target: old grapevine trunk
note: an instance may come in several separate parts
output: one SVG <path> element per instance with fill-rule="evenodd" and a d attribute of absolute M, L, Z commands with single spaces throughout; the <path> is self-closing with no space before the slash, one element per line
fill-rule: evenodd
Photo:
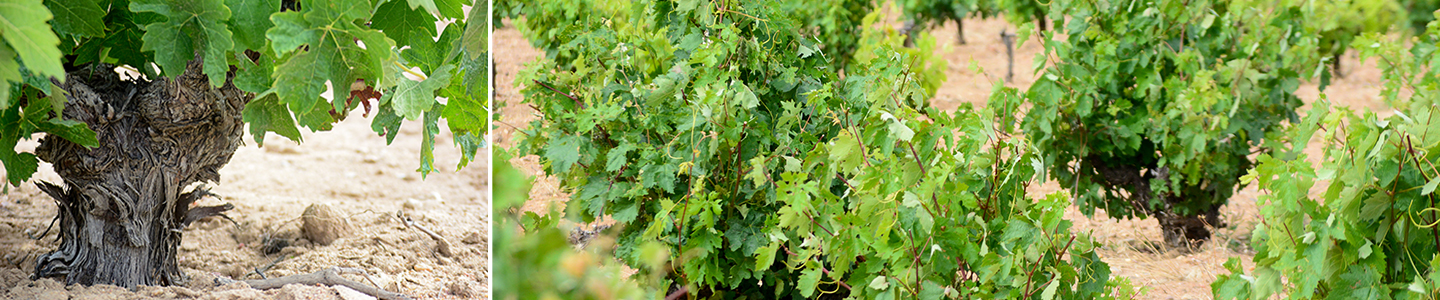
<path fill-rule="evenodd" d="M 1183 215 L 1175 212 L 1174 207 L 1192 199 L 1169 194 L 1156 194 L 1152 192 L 1151 181 L 1158 178 L 1163 182 L 1169 179 L 1168 168 L 1155 166 L 1144 168 L 1134 166 L 1112 165 L 1106 164 L 1104 159 L 1091 154 L 1086 161 L 1101 174 L 1105 185 L 1115 188 L 1126 188 L 1130 193 L 1130 204 L 1136 210 L 1156 218 L 1161 228 L 1166 247 L 1178 249 L 1186 249 L 1197 248 L 1211 237 L 1210 227 L 1221 228 L 1227 226 L 1219 217 L 1220 203 L 1215 203 L 1192 215 Z M 1152 207 L 1152 203 L 1155 198 L 1159 198 L 1160 207 Z M 1142 169 L 1150 169 L 1156 171 L 1146 171 Z"/>
<path fill-rule="evenodd" d="M 123 81 L 107 66 L 71 72 L 61 87 L 67 91 L 69 100 L 63 112 L 65 118 L 85 122 L 96 133 L 101 145 L 90 150 L 55 136 L 44 137 L 36 151 L 37 156 L 51 164 L 63 180 L 62 186 L 42 181 L 38 186 L 58 202 L 60 248 L 40 257 L 35 268 L 35 277 L 64 277 L 68 284 L 110 284 L 126 287 L 175 284 L 182 279 L 175 258 L 184 225 L 203 216 L 216 214 L 231 207 L 191 207 L 193 202 L 208 194 L 204 188 L 185 189 L 195 182 L 219 182 L 218 170 L 227 163 L 241 141 L 244 125 L 240 117 L 244 106 L 252 96 L 235 88 L 228 77 L 223 88 L 214 88 L 201 72 L 198 57 L 179 77 L 154 81 Z"/>

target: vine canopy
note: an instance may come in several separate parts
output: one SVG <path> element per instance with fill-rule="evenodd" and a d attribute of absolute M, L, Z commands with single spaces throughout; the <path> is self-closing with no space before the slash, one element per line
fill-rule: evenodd
<path fill-rule="evenodd" d="M 267 131 L 301 142 L 299 126 L 322 132 L 344 119 L 348 112 L 363 106 L 367 117 L 373 112 L 372 128 L 391 143 L 403 120 L 421 120 L 424 127 L 419 171 L 424 175 L 434 170 L 433 147 L 443 118 L 463 155 L 457 167 L 465 167 L 483 142 L 488 108 L 488 19 L 486 6 L 472 6 L 470 0 L 339 0 L 335 1 L 291 0 L 23 0 L 0 2 L 0 126 L 0 157 L 12 186 L 28 180 L 39 164 L 34 154 L 13 151 L 18 140 L 40 132 L 58 135 L 89 148 L 98 145 L 95 135 L 84 124 L 59 118 L 66 96 L 56 83 L 64 81 L 66 72 L 113 65 L 133 71 L 144 78 L 173 77 L 183 72 L 188 61 L 200 60 L 211 84 L 221 86 L 231 77 L 235 86 L 254 95 L 243 114 L 256 143 L 262 145 Z"/>

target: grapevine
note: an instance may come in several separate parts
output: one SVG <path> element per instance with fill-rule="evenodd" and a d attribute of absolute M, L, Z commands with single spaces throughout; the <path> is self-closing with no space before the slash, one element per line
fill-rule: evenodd
<path fill-rule="evenodd" d="M 540 156 L 545 173 L 554 175 L 571 194 L 566 215 L 585 223 L 607 216 L 620 226 L 614 255 L 630 266 L 646 265 L 641 245 L 657 242 L 670 252 L 665 272 L 641 269 L 699 296 L 767 298 L 837 296 L 868 298 L 1008 297 L 1085 298 L 1124 296 L 1124 280 L 1113 280 L 1087 236 L 1075 235 L 1062 215 L 1070 199 L 1061 193 L 1033 200 L 1024 191 L 1036 176 L 1039 160 L 1022 138 L 997 131 L 988 123 L 997 113 L 965 106 L 954 112 L 942 112 L 927 104 L 944 77 L 945 64 L 931 56 L 936 41 L 922 34 L 915 49 L 900 47 L 903 36 L 875 24 L 885 15 L 870 12 L 853 24 L 857 11 L 807 2 L 721 1 L 573 1 L 542 2 L 526 7 L 517 26 L 546 57 L 528 66 L 515 83 L 524 87 L 525 102 L 544 115 L 524 130 L 516 152 Z M 855 38 L 844 42 L 828 37 L 825 32 L 850 32 Z"/>
<path fill-rule="evenodd" d="M 1167 246 L 1185 248 L 1210 237 L 1209 227 L 1225 226 L 1217 213 L 1239 186 L 1238 178 L 1253 165 L 1248 157 L 1256 148 L 1265 153 L 1277 147 L 1266 141 L 1282 122 L 1298 120 L 1294 109 L 1303 103 L 1293 93 L 1316 64 L 1314 36 L 1302 34 L 1304 16 L 1298 7 L 1234 1 L 1164 2 L 1154 6 L 1138 1 L 1104 2 L 1082 1 L 1051 1 L 1050 16 L 1065 15 L 1076 23 L 1065 24 L 1067 39 L 1046 41 L 1046 57 L 1053 57 L 1039 79 L 1020 97 L 1007 98 L 1032 104 L 1020 127 L 1036 146 L 1051 177 L 1075 195 L 1078 208 L 1087 216 L 1102 208 L 1111 218 L 1154 217 L 1159 220 Z"/>
<path fill-rule="evenodd" d="M 1440 232 L 1436 232 L 1437 212 L 1434 191 L 1440 184 L 1440 176 L 1434 164 L 1440 141 L 1440 107 L 1436 107 L 1436 88 L 1440 83 L 1435 67 L 1437 43 L 1440 39 L 1440 23 L 1431 22 L 1425 34 L 1407 48 L 1403 42 L 1372 32 L 1358 37 L 1353 46 L 1360 51 L 1362 59 L 1375 58 L 1387 83 L 1381 95 L 1391 105 L 1401 109 L 1384 119 L 1372 111 L 1359 114 L 1345 107 L 1331 107 L 1325 99 L 1316 103 L 1302 122 L 1292 127 L 1286 137 L 1292 144 L 1303 144 L 1317 137 L 1325 147 L 1318 167 L 1313 165 L 1299 149 L 1275 155 L 1261 155 L 1255 168 L 1243 179 L 1257 183 L 1264 193 L 1259 199 L 1264 222 L 1257 225 L 1251 241 L 1256 250 L 1253 273 L 1244 274 L 1240 259 L 1232 259 L 1225 265 L 1232 273 L 1221 276 L 1211 285 L 1216 298 L 1267 298 L 1280 293 L 1292 299 L 1333 297 L 1354 298 L 1433 298 L 1440 293 L 1440 272 L 1435 271 L 1440 258 Z"/>

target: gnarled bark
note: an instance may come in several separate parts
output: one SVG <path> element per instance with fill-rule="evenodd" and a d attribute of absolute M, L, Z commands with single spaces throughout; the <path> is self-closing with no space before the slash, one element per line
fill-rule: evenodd
<path fill-rule="evenodd" d="M 1184 215 L 1175 213 L 1172 207 L 1191 200 L 1171 194 L 1154 194 L 1150 184 L 1152 179 L 1168 179 L 1168 169 L 1163 167 L 1153 170 L 1146 171 L 1134 166 L 1113 166 L 1105 164 L 1105 160 L 1092 154 L 1085 160 L 1104 178 L 1103 184 L 1113 188 L 1123 188 L 1131 193 L 1128 198 L 1133 209 L 1156 218 L 1161 229 L 1166 246 L 1176 249 L 1186 249 L 1197 248 L 1211 237 L 1210 227 L 1221 228 L 1227 226 L 1220 220 L 1218 212 L 1220 204 L 1213 205 L 1194 215 Z M 1151 206 L 1152 199 L 1160 197 L 1160 207 L 1156 208 Z"/>
<path fill-rule="evenodd" d="M 189 207 L 208 193 L 205 188 L 185 189 L 195 182 L 219 182 L 218 170 L 227 163 L 241 142 L 244 125 L 240 117 L 244 106 L 253 96 L 234 87 L 228 77 L 223 88 L 214 88 L 203 74 L 198 56 L 180 76 L 152 81 L 122 81 L 109 65 L 69 73 L 61 87 L 68 91 L 69 101 L 63 112 L 64 118 L 84 122 L 97 134 L 101 146 L 89 150 L 54 135 L 43 138 L 36 152 L 38 157 L 52 164 L 63 181 L 62 186 L 42 181 L 38 186 L 57 201 L 61 246 L 57 249 L 40 257 L 35 268 L 35 277 L 64 276 L 66 284 L 109 284 L 126 287 L 175 284 L 182 280 L 175 258 L 184 225 L 206 214 L 218 214 L 229 207 Z"/>

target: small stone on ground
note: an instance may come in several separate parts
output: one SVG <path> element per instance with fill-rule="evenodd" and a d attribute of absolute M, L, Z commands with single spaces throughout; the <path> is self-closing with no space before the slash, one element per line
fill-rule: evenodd
<path fill-rule="evenodd" d="M 351 235 L 354 230 L 346 217 L 328 204 L 313 204 L 306 208 L 302 216 L 303 222 L 302 231 L 305 237 L 313 242 L 322 245 L 328 245 L 342 237 Z"/>

